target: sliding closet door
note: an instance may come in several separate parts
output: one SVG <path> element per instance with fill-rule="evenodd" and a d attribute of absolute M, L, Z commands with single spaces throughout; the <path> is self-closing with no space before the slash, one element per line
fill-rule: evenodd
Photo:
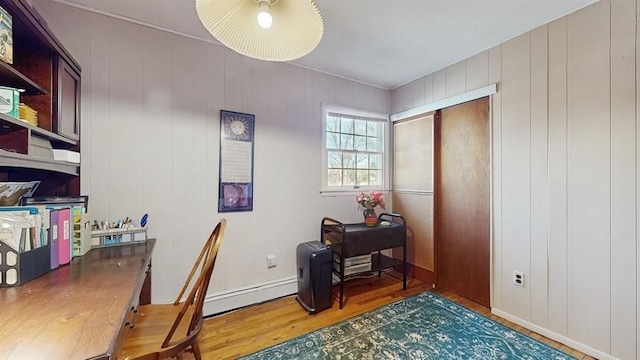
<path fill-rule="evenodd" d="M 435 147 L 436 160 L 435 169 L 435 209 L 436 267 L 437 285 L 486 306 L 490 306 L 490 177 L 489 167 L 490 153 L 489 110 L 489 98 L 487 97 L 440 110 L 437 115 L 435 131 L 436 136 Z"/>
<path fill-rule="evenodd" d="M 395 212 L 402 214 L 407 219 L 407 255 L 410 275 L 431 285 L 435 282 L 433 276 L 434 262 L 433 223 L 433 124 L 434 116 L 433 114 L 412 119 L 394 122 L 394 150 L 393 154 L 394 172 L 393 204 Z"/>

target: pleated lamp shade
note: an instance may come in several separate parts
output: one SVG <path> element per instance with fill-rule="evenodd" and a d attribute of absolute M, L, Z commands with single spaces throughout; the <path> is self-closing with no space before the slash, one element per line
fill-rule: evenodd
<path fill-rule="evenodd" d="M 269 9 L 273 20 L 270 28 L 264 29 L 256 22 L 260 4 L 255 0 L 196 0 L 196 9 L 201 22 L 214 37 L 224 45 L 240 54 L 256 59 L 268 61 L 290 61 L 301 57 L 311 52 L 319 43 L 323 35 L 324 30 L 322 17 L 312 0 L 267 0 L 271 5 Z"/>

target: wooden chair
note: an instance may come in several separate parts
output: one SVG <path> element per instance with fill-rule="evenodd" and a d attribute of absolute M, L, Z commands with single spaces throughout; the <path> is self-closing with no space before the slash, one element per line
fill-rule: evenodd
<path fill-rule="evenodd" d="M 202 358 L 197 338 L 204 322 L 202 310 L 218 250 L 222 241 L 226 227 L 226 220 L 222 219 L 217 225 L 207 240 L 186 281 L 176 300 L 173 304 L 152 304 L 139 306 L 136 319 L 126 334 L 122 349 L 118 355 L 118 359 L 144 360 L 172 358 L 181 358 L 185 351 L 191 351 L 198 360 Z M 182 297 L 190 287 L 189 294 L 183 302 Z M 194 277 L 200 268 L 199 276 Z"/>

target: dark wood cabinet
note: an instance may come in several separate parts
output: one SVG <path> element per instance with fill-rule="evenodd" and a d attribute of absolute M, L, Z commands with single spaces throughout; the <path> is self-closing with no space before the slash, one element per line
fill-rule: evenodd
<path fill-rule="evenodd" d="M 80 75 L 69 63 L 59 56 L 54 56 L 54 67 L 55 71 L 53 88 L 57 92 L 53 99 L 53 130 L 58 134 L 72 140 L 79 140 L 80 99 Z"/>
<path fill-rule="evenodd" d="M 0 113 L 0 181 L 23 181 L 40 180 L 41 184 L 35 195 L 79 195 L 79 183 L 80 165 L 63 161 L 54 160 L 51 148 L 79 151 L 80 131 L 80 100 L 81 68 L 47 26 L 45 21 L 26 0 L 0 0 L 0 6 L 12 16 L 13 24 L 13 65 L 0 61 L 0 86 L 11 87 L 20 90 L 20 101 L 38 112 L 37 126 Z"/>

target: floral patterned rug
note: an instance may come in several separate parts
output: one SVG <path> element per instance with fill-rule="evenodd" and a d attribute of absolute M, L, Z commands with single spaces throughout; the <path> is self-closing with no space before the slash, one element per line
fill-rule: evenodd
<path fill-rule="evenodd" d="M 463 307 L 431 292 L 425 292 L 382 307 L 370 312 L 260 351 L 242 358 L 246 360 L 253 359 L 347 359 L 353 360 L 368 359 L 542 359 L 546 360 L 574 359 L 573 357 Z"/>

